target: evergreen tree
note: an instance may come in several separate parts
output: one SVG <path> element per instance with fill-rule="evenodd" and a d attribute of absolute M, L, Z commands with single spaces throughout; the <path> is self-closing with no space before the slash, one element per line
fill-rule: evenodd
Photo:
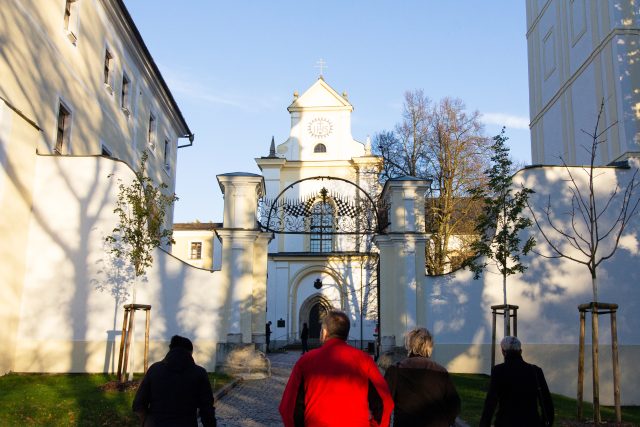
<path fill-rule="evenodd" d="M 509 154 L 509 149 L 505 144 L 508 139 L 503 128 L 500 134 L 493 138 L 492 149 L 494 153 L 491 159 L 491 167 L 485 171 L 488 181 L 486 187 L 480 187 L 474 191 L 474 196 L 483 201 L 483 210 L 479 217 L 476 229 L 481 237 L 471 245 L 478 256 L 466 263 L 474 274 L 474 278 L 478 279 L 488 264 L 493 262 L 503 279 L 503 304 L 507 306 L 507 276 L 524 272 L 527 267 L 521 263 L 520 256 L 528 254 L 535 245 L 535 240 L 531 235 L 523 245 L 520 238 L 521 232 L 533 224 L 531 220 L 521 214 L 527 205 L 528 197 L 534 191 L 522 186 L 518 191 L 514 191 L 512 184 L 513 174 L 513 164 Z M 508 312 L 505 308 L 505 335 L 507 334 Z"/>

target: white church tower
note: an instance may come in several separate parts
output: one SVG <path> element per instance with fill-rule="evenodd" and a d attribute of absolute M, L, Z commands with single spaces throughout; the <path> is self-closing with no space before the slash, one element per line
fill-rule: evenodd
<path fill-rule="evenodd" d="M 300 96 L 296 90 L 288 108 L 291 118 L 291 127 L 288 139 L 277 146 L 273 141 L 269 156 L 255 159 L 263 174 L 266 194 L 260 207 L 260 222 L 276 235 L 269 245 L 267 283 L 267 320 L 272 321 L 272 340 L 276 345 L 298 341 L 302 325 L 308 323 L 311 341 L 319 336 L 319 322 L 328 309 L 342 309 L 351 317 L 352 327 L 350 340 L 355 343 L 372 340 L 377 321 L 377 252 L 373 245 L 371 231 L 377 226 L 376 203 L 381 189 L 377 180 L 383 159 L 371 155 L 370 144 L 356 141 L 351 134 L 351 115 L 353 108 L 344 92 L 340 94 L 320 78 Z"/>

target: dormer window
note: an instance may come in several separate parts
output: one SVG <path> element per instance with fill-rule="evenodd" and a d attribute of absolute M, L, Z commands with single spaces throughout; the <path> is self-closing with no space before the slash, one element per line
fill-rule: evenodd
<path fill-rule="evenodd" d="M 326 147 L 323 143 L 319 143 L 315 145 L 314 149 L 314 153 L 326 153 Z"/>

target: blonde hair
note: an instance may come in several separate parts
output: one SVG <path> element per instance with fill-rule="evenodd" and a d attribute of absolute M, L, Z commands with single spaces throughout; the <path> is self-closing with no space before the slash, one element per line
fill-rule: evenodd
<path fill-rule="evenodd" d="M 415 328 L 407 333 L 405 337 L 405 346 L 409 356 L 414 355 L 426 357 L 430 357 L 433 349 L 433 340 L 429 331 L 425 328 Z"/>

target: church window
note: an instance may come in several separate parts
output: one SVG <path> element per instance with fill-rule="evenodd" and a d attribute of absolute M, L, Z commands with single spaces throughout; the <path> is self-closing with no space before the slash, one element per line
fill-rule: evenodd
<path fill-rule="evenodd" d="M 190 259 L 192 259 L 197 260 L 202 259 L 202 242 L 191 242 Z"/>
<path fill-rule="evenodd" d="M 310 252 L 331 252 L 333 235 L 331 234 L 333 230 L 333 222 L 334 210 L 332 205 L 326 201 L 322 201 L 315 204 L 312 209 L 311 213 L 310 236 Z"/>
<path fill-rule="evenodd" d="M 68 143 L 69 139 L 70 124 L 71 118 L 71 114 L 69 110 L 61 102 L 59 105 L 57 125 L 55 150 L 54 148 L 55 154 L 62 154 L 63 146 Z"/>
<path fill-rule="evenodd" d="M 314 153 L 326 153 L 326 147 L 324 144 L 320 143 L 319 143 L 315 145 L 314 149 Z"/>

